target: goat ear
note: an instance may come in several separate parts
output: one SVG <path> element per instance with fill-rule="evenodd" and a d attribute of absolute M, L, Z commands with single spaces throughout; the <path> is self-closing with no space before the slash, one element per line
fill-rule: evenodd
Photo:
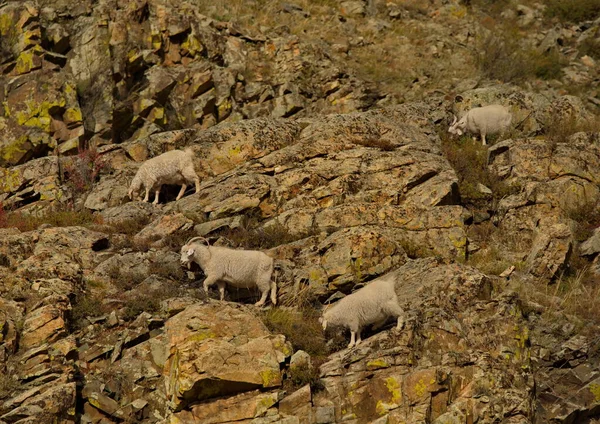
<path fill-rule="evenodd" d="M 194 250 L 195 249 L 191 248 L 187 250 L 186 254 L 189 256 L 193 255 L 194 254 Z"/>

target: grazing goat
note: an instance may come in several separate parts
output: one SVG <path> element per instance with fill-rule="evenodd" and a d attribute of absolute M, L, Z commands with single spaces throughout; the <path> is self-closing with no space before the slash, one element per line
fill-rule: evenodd
<path fill-rule="evenodd" d="M 326 308 L 320 320 L 324 331 L 330 325 L 347 327 L 351 333 L 351 338 L 348 349 L 361 342 L 361 332 L 364 327 L 370 324 L 378 324 L 377 327 L 381 325 L 390 317 L 395 317 L 397 321 L 397 329 L 401 330 L 404 322 L 403 318 L 404 312 L 399 303 L 395 290 L 395 276 L 389 275 L 379 278 L 362 288 Z"/>
<path fill-rule="evenodd" d="M 501 105 L 488 105 L 490 106 L 479 107 L 471 109 L 459 120 L 455 116 L 448 130 L 449 133 L 454 134 L 461 135 L 465 132 L 469 132 L 475 134 L 480 133 L 483 145 L 487 144 L 486 139 L 486 135 L 491 135 L 499 133 L 503 133 L 509 129 L 512 121 L 512 116 L 508 109 Z"/>
<path fill-rule="evenodd" d="M 226 283 L 234 287 L 247 288 L 257 287 L 261 293 L 261 297 L 256 306 L 264 305 L 270 290 L 271 301 L 275 306 L 277 302 L 276 291 L 276 282 L 271 281 L 274 265 L 274 260 L 263 252 L 250 250 L 237 250 L 228 248 L 204 245 L 194 241 L 204 239 L 200 237 L 194 237 L 181 248 L 181 265 L 190 268 L 192 262 L 196 262 L 201 268 L 206 276 L 203 286 L 207 293 L 210 286 L 217 283 L 220 294 L 220 300 L 223 300 Z"/>
<path fill-rule="evenodd" d="M 130 199 L 137 197 L 142 186 L 145 188 L 145 196 L 143 202 L 149 202 L 149 195 L 152 189 L 155 193 L 154 204 L 158 204 L 160 191 L 163 184 L 181 184 L 182 186 L 176 200 L 179 200 L 183 195 L 189 183 L 195 182 L 196 194 L 199 190 L 200 181 L 193 164 L 194 154 L 192 150 L 186 149 L 185 151 L 175 150 L 164 153 L 148 160 L 141 165 L 132 181 L 128 194 Z"/>

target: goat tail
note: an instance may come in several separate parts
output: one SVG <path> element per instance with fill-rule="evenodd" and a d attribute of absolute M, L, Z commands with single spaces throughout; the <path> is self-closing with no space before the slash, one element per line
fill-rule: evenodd
<path fill-rule="evenodd" d="M 188 156 L 192 158 L 195 158 L 195 154 L 194 150 L 190 147 L 188 147 L 184 149 L 184 151 L 187 157 Z"/>
<path fill-rule="evenodd" d="M 271 297 L 271 301 L 273 305 L 276 305 L 277 303 L 277 278 L 278 272 L 275 272 L 274 280 L 272 281 L 271 282 L 271 294 L 270 292 Z"/>

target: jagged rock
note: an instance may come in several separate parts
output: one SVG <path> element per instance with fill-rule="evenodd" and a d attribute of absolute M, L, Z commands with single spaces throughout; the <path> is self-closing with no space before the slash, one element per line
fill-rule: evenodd
<path fill-rule="evenodd" d="M 444 414 L 449 414 L 453 407 L 466 414 L 466 402 L 473 402 L 473 413 L 484 421 L 501 414 L 500 410 L 516 408 L 516 415 L 524 419 L 527 415 L 527 407 L 521 404 L 522 399 L 513 398 L 513 392 L 491 382 L 496 374 L 507 372 L 494 366 L 495 358 L 524 364 L 528 361 L 527 330 L 522 321 L 507 312 L 494 316 L 483 313 L 480 308 L 497 308 L 489 303 L 491 292 L 491 280 L 472 268 L 453 265 L 441 265 L 431 258 L 409 262 L 393 273 L 397 279 L 396 290 L 407 311 L 416 311 L 415 306 L 421 305 L 418 328 L 410 329 L 410 325 L 398 336 L 383 332 L 366 339 L 357 349 L 342 351 L 321 367 L 322 381 L 327 390 L 313 394 L 313 405 L 323 408 L 333 408 L 335 418 L 328 418 L 329 422 L 339 422 L 346 419 L 369 422 L 384 415 L 391 419 L 413 422 L 424 420 L 427 415 L 434 421 Z M 486 387 L 502 407 L 497 410 L 476 395 L 475 387 Z M 524 396 L 532 390 L 531 380 L 519 374 L 518 381 L 513 388 Z M 460 315 L 471 316 L 469 310 L 480 310 L 479 315 L 489 317 L 481 320 L 461 321 Z M 464 365 L 470 354 L 478 350 L 489 352 L 489 357 L 475 356 L 472 365 Z M 415 342 L 422 337 L 428 338 L 413 358 L 410 353 Z M 446 311 L 456 318 L 449 320 L 439 317 L 436 311 Z M 509 309 L 516 306 L 509 300 L 496 299 Z M 498 342 L 491 352 L 487 345 L 493 338 Z M 497 331 L 493 334 L 487 333 L 492 324 Z M 463 347 L 467 342 L 471 346 L 467 352 Z M 439 319 L 445 322 L 437 329 Z M 522 341 L 515 342 L 515 337 Z"/>
<path fill-rule="evenodd" d="M 580 245 L 580 255 L 595 255 L 600 252 L 600 230 L 595 228 L 593 235 L 590 237 Z"/>
<path fill-rule="evenodd" d="M 257 390 L 232 396 L 227 398 L 205 402 L 192 406 L 190 411 L 184 411 L 173 414 L 174 423 L 201 423 L 212 424 L 230 422 L 242 422 L 264 416 L 270 408 L 278 402 L 279 398 L 277 393 L 262 393 Z"/>
<path fill-rule="evenodd" d="M 291 348 L 283 336 L 271 336 L 260 321 L 242 308 L 227 304 L 212 303 L 191 306 L 166 321 L 165 326 L 169 356 L 162 375 L 168 377 L 166 391 L 167 397 L 175 410 L 180 410 L 191 402 L 207 400 L 224 395 L 229 395 L 257 388 L 271 388 L 281 385 L 281 375 L 279 366 L 291 353 Z M 234 363 L 225 358 L 236 357 Z M 253 416 L 258 412 L 252 412 Z"/>
<path fill-rule="evenodd" d="M 193 227 L 193 221 L 187 218 L 182 214 L 174 214 L 176 215 L 165 216 L 154 222 L 135 235 L 134 242 L 139 243 L 145 241 L 154 242 L 153 244 L 160 248 L 160 241 L 166 237 L 179 231 L 187 231 Z"/>

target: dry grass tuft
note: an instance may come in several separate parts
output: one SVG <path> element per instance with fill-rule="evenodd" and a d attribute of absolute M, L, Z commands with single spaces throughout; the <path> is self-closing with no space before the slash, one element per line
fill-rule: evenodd
<path fill-rule="evenodd" d="M 296 309 L 277 307 L 263 312 L 261 318 L 269 330 L 276 334 L 283 334 L 296 350 L 304 350 L 312 356 L 320 357 L 327 355 L 328 352 L 321 325 L 318 320 L 321 314 L 316 310 L 311 308 Z"/>
<path fill-rule="evenodd" d="M 547 0 L 546 2 L 545 15 L 551 18 L 557 18 L 564 22 L 571 22 L 575 23 L 590 20 L 594 20 L 600 17 L 600 1 L 596 0 Z"/>
<path fill-rule="evenodd" d="M 57 209 L 52 211 L 48 211 L 38 215 L 25 213 L 20 211 L 6 211 L 0 202 L 0 228 L 16 228 L 23 232 L 32 231 L 36 229 L 43 224 L 47 224 L 53 227 L 82 226 L 88 227 L 102 224 L 102 220 L 101 216 L 93 213 L 89 210 L 85 209 L 81 210 L 75 210 L 68 206 L 64 209 Z"/>
<path fill-rule="evenodd" d="M 584 267 L 573 273 L 564 273 L 556 282 L 547 284 L 541 282 L 533 284 L 522 284 L 519 290 L 522 297 L 535 302 L 545 307 L 544 313 L 549 314 L 562 313 L 571 315 L 596 325 L 600 325 L 600 310 L 597 306 L 600 301 L 600 276 L 592 272 L 589 267 Z"/>
<path fill-rule="evenodd" d="M 529 46 L 524 34 L 516 26 L 506 23 L 502 25 L 493 24 L 489 35 L 479 40 L 477 48 L 477 62 L 481 75 L 489 79 L 516 83 L 535 78 L 548 80 L 560 77 L 565 61 L 555 49 L 548 52 L 541 52 L 533 46 Z"/>
<path fill-rule="evenodd" d="M 578 132 L 600 132 L 600 115 L 595 115 L 588 119 L 584 119 L 571 115 L 570 116 L 562 117 L 558 119 L 554 118 L 543 124 L 543 133 L 548 139 L 554 143 L 563 143 L 568 142 L 568 138 L 572 135 Z"/>
<path fill-rule="evenodd" d="M 454 139 L 447 134 L 442 134 L 442 151 L 456 172 L 459 180 L 459 190 L 463 204 L 471 205 L 477 207 L 483 207 L 495 202 L 508 195 L 518 192 L 521 188 L 518 186 L 511 186 L 494 174 L 489 171 L 487 163 L 487 148 L 481 144 L 480 140 L 474 141 L 469 136 L 463 136 L 458 139 Z M 479 183 L 491 189 L 492 195 L 481 192 L 478 188 Z"/>

